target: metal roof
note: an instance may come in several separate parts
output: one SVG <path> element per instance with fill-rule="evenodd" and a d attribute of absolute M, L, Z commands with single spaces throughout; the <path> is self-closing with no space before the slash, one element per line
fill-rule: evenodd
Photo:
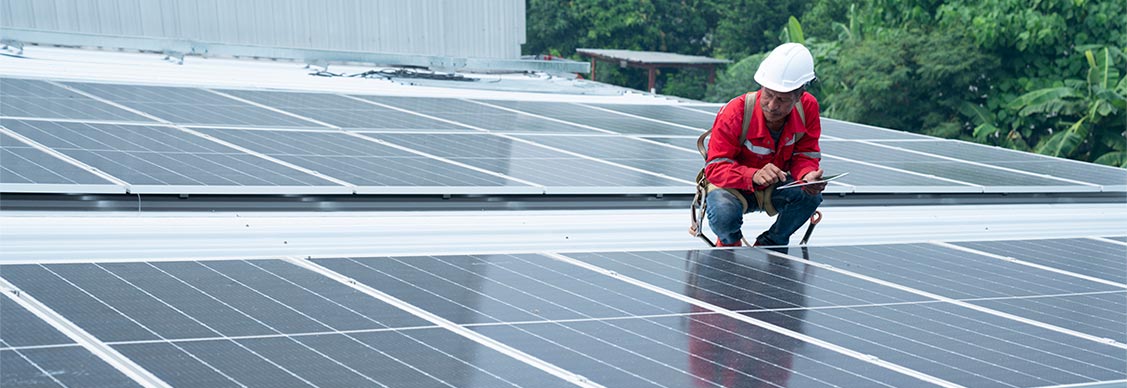
<path fill-rule="evenodd" d="M 704 65 L 725 64 L 733 62 L 730 60 L 663 52 L 644 51 L 609 49 L 600 49 L 578 48 L 576 52 L 582 55 L 597 57 L 601 59 L 612 60 L 622 60 L 630 63 L 645 64 L 686 65 Z"/>

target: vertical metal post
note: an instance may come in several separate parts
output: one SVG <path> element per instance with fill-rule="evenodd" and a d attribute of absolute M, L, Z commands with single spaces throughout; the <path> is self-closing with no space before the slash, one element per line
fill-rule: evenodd
<path fill-rule="evenodd" d="M 648 92 L 656 94 L 655 85 L 655 67 L 651 65 L 652 66 L 646 66 L 648 70 Z"/>

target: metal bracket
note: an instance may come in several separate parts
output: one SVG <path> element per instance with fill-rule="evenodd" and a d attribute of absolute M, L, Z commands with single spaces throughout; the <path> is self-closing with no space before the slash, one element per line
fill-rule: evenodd
<path fill-rule="evenodd" d="M 179 65 L 183 65 L 185 53 L 171 50 L 163 50 L 163 54 L 165 55 L 163 59 L 166 61 L 174 62 Z"/>
<path fill-rule="evenodd" d="M 23 56 L 24 47 L 24 43 L 20 41 L 16 40 L 8 39 L 0 40 L 0 44 L 3 44 L 3 47 L 1 49 L 10 51 L 14 48 L 18 51 L 14 54 Z"/>

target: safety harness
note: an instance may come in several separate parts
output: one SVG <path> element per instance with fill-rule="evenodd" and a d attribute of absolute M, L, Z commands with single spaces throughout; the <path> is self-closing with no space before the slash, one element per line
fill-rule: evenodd
<path fill-rule="evenodd" d="M 715 190 L 725 190 L 734 195 L 742 203 L 743 213 L 747 212 L 749 204 L 743 195 L 737 189 L 719 187 L 711 183 L 707 179 L 704 166 L 696 176 L 695 194 L 691 204 L 691 224 L 689 228 L 690 235 L 700 238 L 710 246 L 715 246 L 715 243 L 702 233 L 701 223 L 706 216 L 707 194 Z M 746 141 L 754 105 L 757 95 L 757 91 L 748 93 L 745 97 L 745 103 L 744 112 L 738 144 L 743 145 Z M 753 190 L 759 210 L 763 209 L 770 217 L 778 214 L 770 200 L 777 183 L 760 190 Z M 708 142 L 713 129 L 709 129 L 698 137 L 697 142 L 698 150 L 706 162 L 706 167 L 708 160 Z M 806 121 L 805 113 L 800 100 L 794 105 L 805 127 Z M 813 227 L 814 221 L 801 243 L 805 244 Z M 796 133 L 794 141 L 798 141 L 805 133 Z M 820 213 L 815 213 L 820 218 Z"/>

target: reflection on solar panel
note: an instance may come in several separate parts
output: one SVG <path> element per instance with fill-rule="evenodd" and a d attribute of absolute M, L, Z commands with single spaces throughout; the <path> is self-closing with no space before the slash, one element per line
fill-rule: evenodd
<path fill-rule="evenodd" d="M 526 140 L 560 149 L 617 163 L 644 170 L 692 181 L 703 164 L 698 152 L 656 144 L 643 139 L 635 138 L 598 136 L 529 136 L 519 136 Z"/>
<path fill-rule="evenodd" d="M 781 386 L 1038 386 L 1127 380 L 1127 285 L 1083 274 L 1080 263 L 1091 256 L 1099 266 L 1121 265 L 1127 245 L 1098 239 L 1009 242 L 942 243 L 766 249 L 472 255 L 309 259 L 10 265 L 0 266 L 2 278 L 171 385 L 312 385 L 595 386 L 662 386 L 766 384 Z M 5 361 L 34 348 L 86 350 L 9 303 L 9 295 L 0 297 L 4 332 L 0 340 Z M 15 361 L 0 371 L 0 381 L 6 386 L 23 378 L 49 381 L 37 369 Z M 1019 243 L 1031 244 L 1032 250 L 1011 250 Z M 999 257 L 991 252 L 1005 252 L 1017 261 Z"/>
<path fill-rule="evenodd" d="M 688 193 L 691 189 L 691 180 L 676 180 L 558 151 L 511 138 L 487 134 L 449 134 L 440 136 L 407 134 L 363 134 L 369 137 L 417 150 L 486 170 L 545 186 L 548 193 L 607 193 L 611 192 L 654 193 Z"/>
<path fill-rule="evenodd" d="M 175 124 L 271 127 L 319 128 L 321 125 L 239 101 L 201 89 L 194 88 L 85 83 L 66 83 L 67 85 L 90 94 L 151 115 Z"/>
<path fill-rule="evenodd" d="M 152 122 L 152 120 L 44 81 L 6 78 L 0 78 L 0 110 L 3 116 L 12 117 L 59 119 L 99 120 Z"/>
<path fill-rule="evenodd" d="M 576 104 L 555 102 L 503 101 L 491 101 L 484 102 L 508 108 L 552 118 L 586 125 L 620 134 L 643 135 L 698 135 L 709 128 L 664 123 L 646 120 Z"/>
<path fill-rule="evenodd" d="M 473 132 L 473 129 L 396 110 L 338 95 L 323 93 L 276 92 L 258 91 L 221 90 L 225 93 L 329 124 L 346 129 L 361 130 L 423 130 L 464 131 Z"/>
<path fill-rule="evenodd" d="M 509 192 L 540 193 L 541 189 L 517 181 L 471 169 L 370 141 L 366 138 L 339 133 L 285 131 L 206 129 L 200 128 L 200 132 L 290 163 L 308 168 L 360 187 L 357 192 L 366 193 L 381 192 L 420 193 L 431 187 L 444 194 L 458 194 L 470 191 L 477 192 L 487 189 L 497 192 L 499 187 L 514 186 Z M 434 138 L 446 135 L 418 135 L 424 139 Z"/>
<path fill-rule="evenodd" d="M 485 130 L 502 133 L 599 133 L 595 130 L 557 121 L 546 120 L 530 115 L 494 107 L 466 100 L 447 98 L 424 98 L 369 96 L 357 96 L 363 99 L 466 124 Z"/>
<path fill-rule="evenodd" d="M 172 127 L 99 124 L 39 121 L 3 120 L 0 124 L 17 133 L 131 184 L 131 192 L 181 192 L 180 187 L 188 186 L 220 188 L 225 187 L 248 191 L 252 187 L 266 187 L 270 190 L 284 191 L 280 186 L 294 186 L 308 188 L 312 186 L 331 186 L 335 183 L 280 165 L 267 162 L 259 158 L 184 132 Z M 210 190 L 195 188 L 187 191 Z"/>

